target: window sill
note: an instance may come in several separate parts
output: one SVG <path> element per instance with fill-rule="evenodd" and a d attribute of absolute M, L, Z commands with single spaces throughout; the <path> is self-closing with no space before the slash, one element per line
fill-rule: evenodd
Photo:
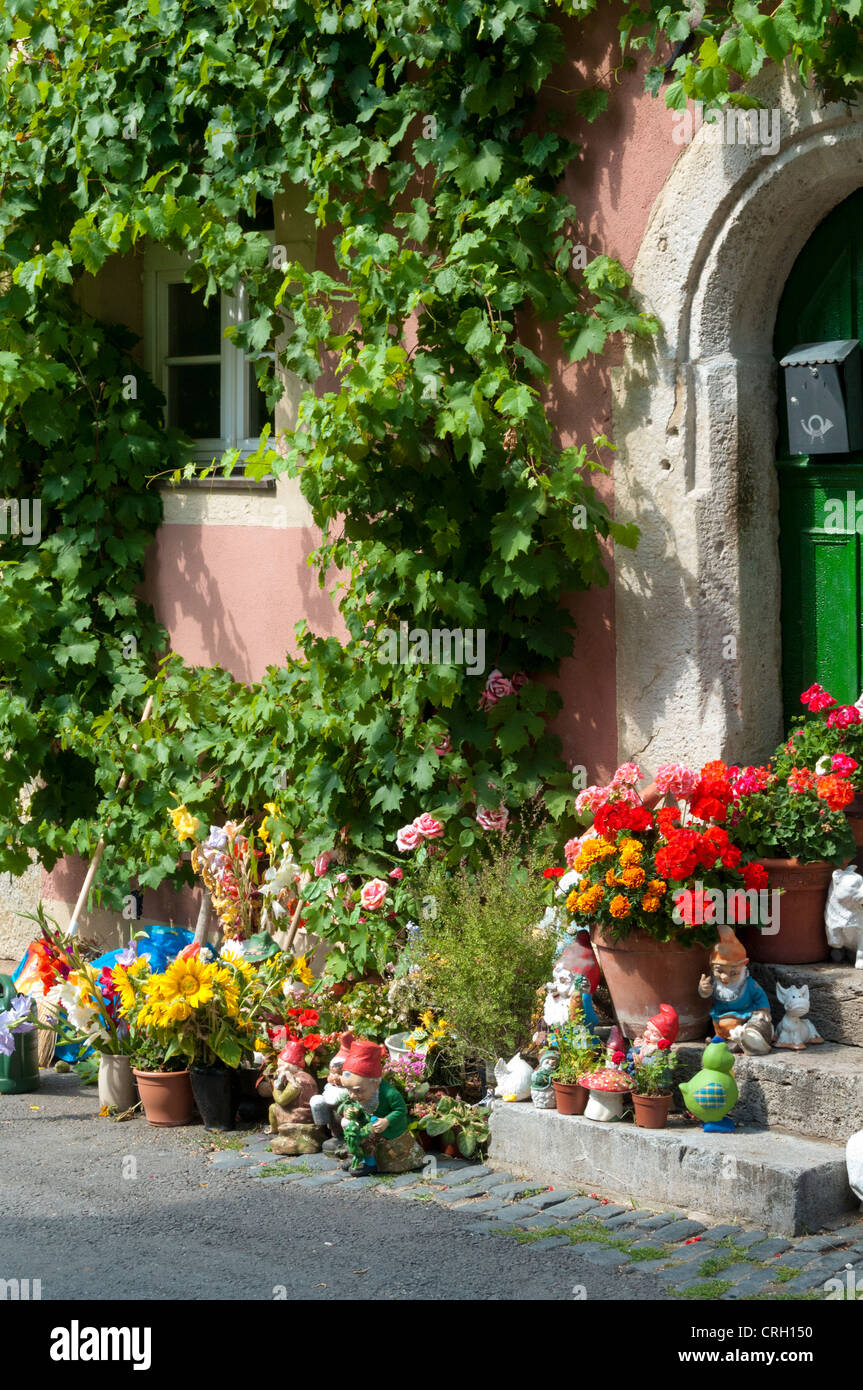
<path fill-rule="evenodd" d="M 241 475 L 237 475 L 228 478 L 216 477 L 185 479 L 176 485 L 166 484 L 160 490 L 167 493 L 177 493 L 187 490 L 199 491 L 204 490 L 219 492 L 255 492 L 259 493 L 276 492 L 276 480 L 273 476 L 258 480 L 254 480 Z"/>

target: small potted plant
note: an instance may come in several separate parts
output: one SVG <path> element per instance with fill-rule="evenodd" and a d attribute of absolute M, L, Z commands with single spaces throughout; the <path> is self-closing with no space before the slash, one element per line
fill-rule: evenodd
<path fill-rule="evenodd" d="M 440 1137 L 444 1153 L 471 1159 L 488 1142 L 490 1135 L 487 1110 L 481 1106 L 473 1106 L 462 1100 L 444 1095 L 437 1100 L 433 1110 L 421 1118 L 418 1126 L 429 1135 Z"/>
<path fill-rule="evenodd" d="M 603 1056 L 603 1048 L 598 1039 L 579 1020 L 552 1029 L 548 1036 L 547 1047 L 557 1052 L 558 1063 L 552 1077 L 557 1109 L 561 1114 L 580 1115 L 584 1113 L 588 1098 L 588 1091 L 580 1080 L 585 1075 L 591 1073 L 599 1067 Z"/>
<path fill-rule="evenodd" d="M 150 1124 L 161 1127 L 175 1127 L 189 1125 L 195 1121 L 197 1114 L 188 1069 L 184 1059 L 179 1056 L 167 1056 L 167 1049 L 152 1037 L 140 1036 L 136 1042 L 131 1058 L 133 1072 L 146 1119 Z"/>
<path fill-rule="evenodd" d="M 643 1128 L 660 1129 L 666 1125 L 672 1097 L 672 1075 L 677 1063 L 677 1058 L 670 1048 L 670 1043 L 663 1038 L 657 1045 L 656 1049 L 634 1064 L 631 1083 L 636 1125 Z"/>

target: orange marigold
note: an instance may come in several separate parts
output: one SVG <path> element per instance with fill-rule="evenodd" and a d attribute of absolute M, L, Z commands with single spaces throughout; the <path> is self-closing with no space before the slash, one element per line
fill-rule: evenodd
<path fill-rule="evenodd" d="M 649 881 L 648 890 L 651 895 L 661 897 L 667 890 L 667 883 L 661 879 L 658 879 Z"/>
<path fill-rule="evenodd" d="M 609 910 L 612 916 L 619 919 L 622 919 L 628 916 L 630 911 L 630 905 L 627 899 L 622 895 L 617 895 L 611 899 L 609 906 Z"/>
<path fill-rule="evenodd" d="M 661 899 L 655 895 L 647 894 L 641 899 L 641 907 L 647 913 L 653 913 L 659 910 L 661 903 Z"/>
<path fill-rule="evenodd" d="M 578 889 L 573 889 L 566 898 L 566 907 L 569 912 L 573 913 L 578 910 L 577 906 L 579 895 Z"/>
<path fill-rule="evenodd" d="M 643 868 L 636 866 L 624 867 L 621 877 L 624 885 L 629 888 L 639 888 L 644 885 L 646 876 Z"/>

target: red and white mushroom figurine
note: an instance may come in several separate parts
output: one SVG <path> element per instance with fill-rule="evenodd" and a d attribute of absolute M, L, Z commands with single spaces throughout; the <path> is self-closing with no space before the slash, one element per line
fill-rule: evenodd
<path fill-rule="evenodd" d="M 608 1067 L 578 1077 L 578 1084 L 589 1090 L 590 1094 L 584 1113 L 585 1118 L 605 1121 L 620 1118 L 623 1110 L 623 1097 L 632 1089 L 632 1078 L 616 1068 Z"/>

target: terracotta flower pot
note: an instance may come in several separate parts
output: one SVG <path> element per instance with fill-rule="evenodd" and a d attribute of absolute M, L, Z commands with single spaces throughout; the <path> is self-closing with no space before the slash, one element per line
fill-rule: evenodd
<path fill-rule="evenodd" d="M 639 1127 L 651 1129 L 661 1129 L 666 1125 L 672 1099 L 671 1094 L 655 1096 L 640 1096 L 634 1093 L 632 1097 L 635 1114 L 635 1124 Z"/>
<path fill-rule="evenodd" d="M 824 924 L 824 911 L 834 865 L 824 861 L 802 863 L 795 859 L 761 859 L 761 863 L 769 875 L 768 893 L 776 889 L 784 889 L 778 901 L 778 931 L 767 933 L 756 927 L 740 927 L 735 930 L 753 962 L 783 964 L 801 964 L 816 963 L 827 959 L 829 951 Z M 770 924 L 771 928 L 777 925 L 775 921 Z"/>
<path fill-rule="evenodd" d="M 575 1083 L 563 1083 L 553 1080 L 552 1082 L 559 1113 L 569 1115 L 583 1115 L 590 1094 L 585 1088 Z"/>
<path fill-rule="evenodd" d="M 154 1125 L 165 1127 L 183 1126 L 193 1123 L 196 1117 L 196 1110 L 188 1071 L 172 1072 L 147 1072 L 133 1069 L 147 1121 Z"/>
<path fill-rule="evenodd" d="M 700 944 L 686 945 L 678 941 L 660 942 L 641 930 L 632 931 L 623 941 L 607 942 L 595 927 L 592 938 L 609 990 L 620 1027 L 626 1037 L 633 1038 L 641 1034 L 649 1018 L 656 1013 L 660 1003 L 667 1003 L 676 1009 L 680 1022 L 678 1042 L 702 1040 L 712 1031 L 709 1013 L 710 1000 L 702 1000 L 698 994 L 698 984 L 702 975 L 708 972 L 709 950 Z"/>

